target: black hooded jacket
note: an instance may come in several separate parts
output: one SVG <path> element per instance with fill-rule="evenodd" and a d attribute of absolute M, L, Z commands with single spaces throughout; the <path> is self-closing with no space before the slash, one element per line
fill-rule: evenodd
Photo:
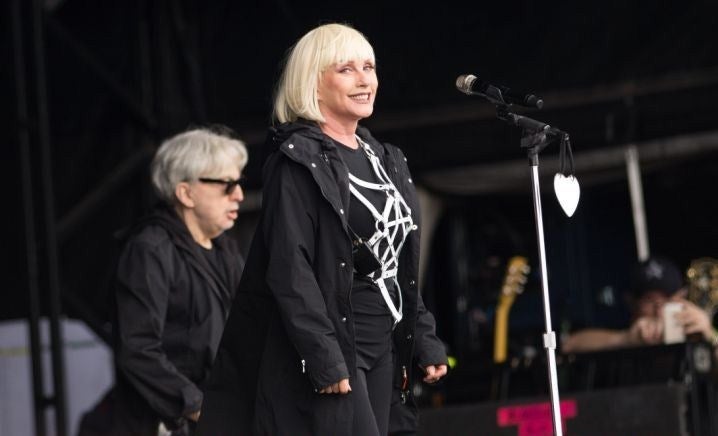
<path fill-rule="evenodd" d="M 199 409 L 202 402 L 201 386 L 207 379 L 221 336 L 230 305 L 239 283 L 243 262 L 235 241 L 223 234 L 212 242 L 225 271 L 219 274 L 210 264 L 175 211 L 167 207 L 158 207 L 154 212 L 136 226 L 123 249 L 116 272 L 115 311 L 116 360 L 118 372 L 117 420 L 117 426 L 126 429 L 126 434 L 144 434 L 145 429 L 155 436 L 159 420 L 165 421 L 169 427 L 181 426 L 183 417 Z M 120 428 L 116 428 L 116 434 L 125 434 Z"/>
<path fill-rule="evenodd" d="M 356 374 L 354 329 L 350 295 L 353 277 L 352 246 L 347 226 L 349 195 L 348 171 L 335 145 L 313 122 L 286 123 L 271 131 L 266 146 L 274 150 L 263 167 L 263 205 L 262 216 L 251 246 L 239 291 L 234 301 L 205 395 L 198 432 L 205 436 L 246 435 L 351 435 L 353 416 L 353 395 L 323 395 L 316 391 L 348 377 L 352 381 Z M 407 239 L 400 255 L 398 278 L 404 299 L 404 317 L 394 331 L 396 362 L 395 385 L 400 386 L 411 370 L 412 359 L 423 365 L 447 363 L 444 347 L 434 333 L 434 318 L 425 308 L 418 291 L 419 231 L 413 231 Z M 357 134 L 372 147 L 412 211 L 414 222 L 420 226 L 418 201 L 405 158 L 398 148 L 378 143 L 366 129 L 360 128 Z"/>

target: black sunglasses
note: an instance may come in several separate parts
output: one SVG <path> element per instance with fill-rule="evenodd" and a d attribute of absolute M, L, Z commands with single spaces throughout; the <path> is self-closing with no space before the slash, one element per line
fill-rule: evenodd
<path fill-rule="evenodd" d="M 210 178 L 199 178 L 198 180 L 203 183 L 220 184 L 225 185 L 224 193 L 227 195 L 231 195 L 234 191 L 236 186 L 243 187 L 245 180 L 242 176 L 241 178 L 234 180 L 226 180 Z"/>

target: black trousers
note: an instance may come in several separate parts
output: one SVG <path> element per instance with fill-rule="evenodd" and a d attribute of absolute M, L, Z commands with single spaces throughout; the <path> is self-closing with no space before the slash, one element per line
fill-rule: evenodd
<path fill-rule="evenodd" d="M 393 370 L 392 334 L 393 318 L 388 314 L 377 315 L 355 314 L 355 323 L 357 366 L 357 377 L 351 384 L 354 401 L 354 411 L 353 434 L 357 436 L 386 436 L 388 432 L 392 392 Z"/>

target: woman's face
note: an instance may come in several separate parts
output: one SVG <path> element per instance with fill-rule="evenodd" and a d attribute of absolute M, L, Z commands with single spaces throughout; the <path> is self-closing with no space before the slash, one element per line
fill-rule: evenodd
<path fill-rule="evenodd" d="M 378 85 L 374 63 L 370 60 L 355 59 L 342 63 L 329 66 L 322 74 L 318 89 L 318 95 L 319 109 L 326 120 L 331 120 L 351 122 L 356 122 L 371 115 Z"/>

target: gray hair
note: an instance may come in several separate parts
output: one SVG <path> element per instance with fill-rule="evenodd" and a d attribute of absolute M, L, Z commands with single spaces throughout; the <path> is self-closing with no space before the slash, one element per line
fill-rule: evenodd
<path fill-rule="evenodd" d="M 176 202 L 175 189 L 179 183 L 195 181 L 201 177 L 213 177 L 227 169 L 235 167 L 242 171 L 248 161 L 248 153 L 245 145 L 241 140 L 232 138 L 223 133 L 219 133 L 206 129 L 194 129 L 176 135 L 164 141 L 156 152 L 151 165 L 151 178 L 153 186 L 160 199 L 171 205 Z"/>

